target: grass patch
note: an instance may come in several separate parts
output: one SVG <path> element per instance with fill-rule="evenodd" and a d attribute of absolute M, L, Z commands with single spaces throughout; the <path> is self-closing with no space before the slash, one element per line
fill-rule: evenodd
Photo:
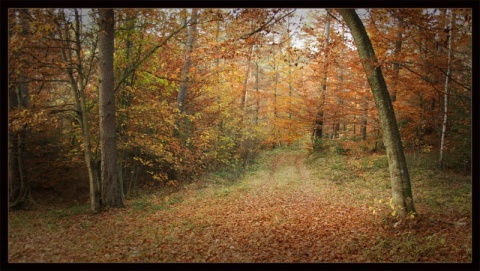
<path fill-rule="evenodd" d="M 184 197 L 178 193 L 174 193 L 169 195 L 165 196 L 161 202 L 157 202 L 152 196 L 143 196 L 135 199 L 132 204 L 132 208 L 134 211 L 141 212 L 152 213 L 163 210 L 171 210 L 172 206 L 184 202 Z"/>
<path fill-rule="evenodd" d="M 86 205 L 76 205 L 78 206 L 73 206 L 66 209 L 52 210 L 51 209 L 50 214 L 54 217 L 62 218 L 67 217 L 75 216 L 83 214 L 89 214 L 90 212 L 90 206 Z"/>

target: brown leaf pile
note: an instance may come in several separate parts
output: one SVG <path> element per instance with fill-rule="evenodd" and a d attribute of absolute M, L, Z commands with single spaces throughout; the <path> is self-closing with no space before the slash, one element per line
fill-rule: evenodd
<path fill-rule="evenodd" d="M 340 190 L 338 185 L 314 176 L 312 172 L 304 163 L 305 155 L 297 153 L 280 153 L 272 158 L 268 167 L 247 175 L 244 180 L 233 186 L 183 190 L 166 198 L 153 195 L 139 199 L 127 200 L 127 208 L 110 210 L 96 215 L 86 213 L 72 214 L 41 210 L 10 213 L 9 219 L 9 262 L 225 262 L 471 262 L 471 219 L 467 218 L 464 226 L 442 222 L 440 216 L 419 205 L 418 210 L 422 215 L 414 220 L 395 221 L 386 214 L 373 216 L 367 204 L 355 200 L 355 191 Z"/>

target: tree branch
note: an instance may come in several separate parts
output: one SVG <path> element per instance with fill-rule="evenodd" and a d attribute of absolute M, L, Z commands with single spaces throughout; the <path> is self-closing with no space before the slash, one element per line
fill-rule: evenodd
<path fill-rule="evenodd" d="M 141 59 L 132 65 L 130 69 L 125 72 L 122 77 L 118 82 L 114 89 L 115 93 L 119 88 L 131 74 L 132 73 L 152 55 L 160 48 L 166 44 L 170 39 L 185 28 L 187 27 L 187 24 L 183 24 L 182 26 L 168 35 L 164 41 L 154 47 Z"/>
<path fill-rule="evenodd" d="M 286 17 L 294 13 L 296 9 L 293 9 L 292 11 L 284 15 L 279 18 L 275 18 L 275 16 L 276 14 L 271 17 L 267 22 L 255 30 L 251 32 L 240 37 L 240 39 L 247 39 L 257 33 L 265 29 L 271 22 L 272 24 L 276 23 Z M 273 20 L 273 23 L 272 22 Z"/>

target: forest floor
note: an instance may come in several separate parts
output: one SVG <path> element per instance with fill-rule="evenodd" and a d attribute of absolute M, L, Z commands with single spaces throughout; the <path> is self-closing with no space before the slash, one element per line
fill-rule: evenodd
<path fill-rule="evenodd" d="M 328 154 L 312 154 L 300 149 L 276 149 L 262 154 L 241 179 L 229 182 L 219 174 L 211 174 L 170 195 L 150 194 L 125 200 L 127 208 L 113 209 L 97 214 L 90 214 L 86 205 L 50 210 L 40 208 L 9 213 L 8 246 L 8 262 L 241 262 L 461 262 L 472 262 L 471 177 L 453 173 L 447 173 L 421 167 L 422 161 L 411 162 L 410 171 L 418 217 L 414 219 L 396 220 L 389 205 L 390 191 L 389 177 L 385 155 L 371 154 L 364 156 Z"/>

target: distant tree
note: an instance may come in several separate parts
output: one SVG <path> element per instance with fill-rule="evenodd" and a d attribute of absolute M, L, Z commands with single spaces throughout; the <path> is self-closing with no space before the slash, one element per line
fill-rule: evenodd
<path fill-rule="evenodd" d="M 20 208 L 27 198 L 29 191 L 29 184 L 27 176 L 26 159 L 26 146 L 27 124 L 23 124 L 14 131 L 9 130 L 8 137 L 8 172 L 9 198 L 11 203 L 10 208 Z M 8 111 L 10 112 L 15 109 L 24 110 L 28 108 L 29 87 L 28 78 L 25 71 L 25 65 L 18 65 L 15 72 L 11 71 L 12 76 L 16 76 L 15 80 L 9 79 L 18 83 L 9 86 L 8 101 Z M 23 39 L 27 40 L 30 33 L 30 23 L 28 19 L 30 13 L 28 9 L 22 10 L 12 10 L 9 14 L 10 23 L 9 38 L 12 39 L 14 35 L 18 35 L 17 39 Z M 16 52 L 11 56 L 14 58 L 22 58 L 21 54 L 26 54 L 18 48 L 12 48 Z M 19 31 L 15 31 L 15 27 L 18 23 Z M 16 62 L 11 59 L 10 62 Z"/>
<path fill-rule="evenodd" d="M 189 74 L 189 70 L 192 63 L 191 56 L 194 46 L 196 32 L 197 25 L 196 27 L 198 16 L 198 9 L 193 9 L 191 16 L 191 22 L 188 28 L 188 33 L 186 47 L 184 54 L 185 61 L 181 73 L 182 82 L 180 86 L 177 98 L 177 107 L 181 113 L 185 108 L 185 103 L 187 95 L 188 87 L 190 79 Z M 185 25 L 187 25 L 187 17 L 185 14 Z"/>

